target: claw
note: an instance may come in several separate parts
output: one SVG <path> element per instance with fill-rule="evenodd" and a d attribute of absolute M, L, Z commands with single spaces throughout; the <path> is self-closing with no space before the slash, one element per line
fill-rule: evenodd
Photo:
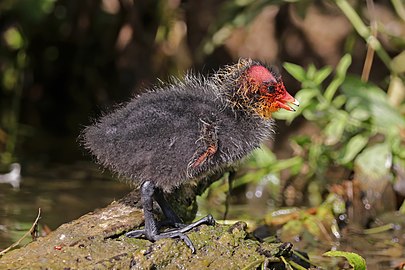
<path fill-rule="evenodd" d="M 126 236 L 132 238 L 145 238 L 152 242 L 165 238 L 179 238 L 191 249 L 192 253 L 197 252 L 192 242 L 185 233 L 202 224 L 214 225 L 215 221 L 213 217 L 209 215 L 189 225 L 182 224 L 181 220 L 166 201 L 161 190 L 155 187 L 153 183 L 148 180 L 141 185 L 141 197 L 144 213 L 145 225 L 144 229 L 136 230 L 126 233 Z M 166 217 L 166 221 L 159 222 L 154 218 L 153 209 L 153 197 L 161 208 Z M 162 224 L 168 224 L 176 228 L 175 229 L 159 232 L 159 230 Z"/>
<path fill-rule="evenodd" d="M 194 255 L 196 251 L 196 250 L 192 242 L 189 237 L 185 234 L 181 232 L 176 230 L 177 231 L 172 231 L 164 232 L 160 234 L 155 237 L 156 240 L 167 238 L 180 238 L 191 250 Z"/>
<path fill-rule="evenodd" d="M 196 252 L 196 250 L 192 242 L 187 235 L 180 233 L 179 236 L 180 239 L 183 240 L 184 243 L 190 248 L 192 253 L 195 254 Z"/>
<path fill-rule="evenodd" d="M 150 241 L 154 242 L 160 239 L 169 238 L 180 238 L 191 250 L 193 254 L 197 251 L 196 250 L 191 240 L 185 233 L 200 225 L 204 224 L 212 226 L 216 223 L 212 215 L 208 215 L 195 222 L 188 225 L 182 224 L 175 224 L 177 228 L 156 234 L 152 233 L 147 233 L 146 230 L 137 230 L 131 231 L 125 234 L 128 238 L 137 238 L 144 237 Z"/>
<path fill-rule="evenodd" d="M 205 218 L 207 221 L 207 223 L 205 224 L 213 226 L 217 223 L 216 222 L 212 215 L 210 214 L 205 217 Z"/>

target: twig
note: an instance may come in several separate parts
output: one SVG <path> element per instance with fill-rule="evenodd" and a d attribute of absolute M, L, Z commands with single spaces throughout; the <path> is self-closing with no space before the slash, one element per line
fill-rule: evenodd
<path fill-rule="evenodd" d="M 39 207 L 38 212 L 38 214 L 34 222 L 29 231 L 28 231 L 17 241 L 7 248 L 0 252 L 0 256 L 4 255 L 6 253 L 13 248 L 19 245 L 23 239 L 24 239 L 29 235 L 35 233 L 38 222 L 40 218 L 41 213 L 41 209 Z"/>
<path fill-rule="evenodd" d="M 366 234 L 373 234 L 380 233 L 395 229 L 395 225 L 392 223 L 388 223 L 388 224 L 381 226 L 363 230 L 363 233 Z"/>
<path fill-rule="evenodd" d="M 367 48 L 367 52 L 366 57 L 363 68 L 362 75 L 361 77 L 362 81 L 366 82 L 368 81 L 372 65 L 375 52 L 374 48 L 369 44 Z M 375 16 L 375 11 L 374 4 L 373 0 L 367 0 L 367 8 L 369 12 L 370 20 L 370 29 L 371 27 L 370 37 L 377 38 L 377 24 Z"/>
<path fill-rule="evenodd" d="M 378 56 L 389 70 L 391 70 L 391 59 L 389 55 L 385 50 L 379 40 L 372 35 L 368 27 L 365 25 L 360 17 L 347 0 L 335 0 L 335 2 L 351 23 L 354 28 L 359 35 L 366 41 L 369 46 L 373 48 Z"/>
<path fill-rule="evenodd" d="M 230 171 L 228 177 L 228 190 L 226 195 L 225 204 L 225 210 L 223 216 L 223 217 L 224 222 L 227 218 L 229 210 L 230 204 L 231 195 L 232 189 L 232 184 L 235 177 L 235 171 Z"/>

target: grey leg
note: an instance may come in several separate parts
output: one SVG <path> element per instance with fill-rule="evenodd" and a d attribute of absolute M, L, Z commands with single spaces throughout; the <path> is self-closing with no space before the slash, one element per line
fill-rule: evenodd
<path fill-rule="evenodd" d="M 191 241 L 185 233 L 186 232 L 202 224 L 214 225 L 215 221 L 211 215 L 209 215 L 189 225 L 183 225 L 180 218 L 178 217 L 167 203 L 160 191 L 156 193 L 157 189 L 150 181 L 145 181 L 141 187 L 141 202 L 144 210 L 145 226 L 143 230 L 136 230 L 126 233 L 126 236 L 132 238 L 138 238 L 143 236 L 147 239 L 153 242 L 163 238 L 181 238 L 189 248 L 195 253 L 195 247 Z M 159 225 L 153 215 L 153 200 L 154 196 L 158 203 L 164 205 L 162 209 L 163 213 L 168 215 L 167 218 L 176 226 L 181 227 L 160 233 L 159 230 Z"/>
<path fill-rule="evenodd" d="M 155 192 L 154 197 L 156 201 L 159 205 L 162 211 L 166 218 L 166 220 L 159 223 L 160 226 L 172 226 L 177 228 L 182 227 L 184 227 L 183 221 L 181 219 L 174 211 L 170 205 L 165 198 L 163 193 L 160 189 L 156 189 Z"/>

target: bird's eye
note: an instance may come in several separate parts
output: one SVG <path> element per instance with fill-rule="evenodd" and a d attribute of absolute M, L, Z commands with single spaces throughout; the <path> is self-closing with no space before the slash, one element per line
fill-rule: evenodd
<path fill-rule="evenodd" d="M 268 92 L 270 93 L 274 93 L 275 91 L 275 86 L 271 85 L 270 84 L 267 88 Z"/>

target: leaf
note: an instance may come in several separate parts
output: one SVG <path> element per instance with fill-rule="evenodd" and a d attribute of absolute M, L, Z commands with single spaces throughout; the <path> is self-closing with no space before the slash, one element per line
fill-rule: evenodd
<path fill-rule="evenodd" d="M 388 89 L 388 99 L 391 104 L 395 107 L 399 107 L 404 100 L 405 98 L 405 80 L 402 80 L 400 76 L 396 75 L 391 75 L 390 81 Z"/>
<path fill-rule="evenodd" d="M 339 161 L 341 164 L 345 164 L 353 161 L 354 159 L 363 148 L 367 145 L 368 141 L 368 137 L 362 134 L 358 134 L 350 139 L 348 143 L 345 145 L 343 157 L 340 158 Z"/>
<path fill-rule="evenodd" d="M 296 99 L 299 100 L 300 104 L 299 110 L 301 106 L 302 107 L 306 107 L 314 97 L 316 97 L 319 92 L 318 89 L 314 88 L 307 88 L 299 90 L 295 96 Z"/>
<path fill-rule="evenodd" d="M 324 95 L 325 99 L 329 101 L 331 101 L 336 92 L 339 87 L 344 81 L 346 74 L 347 70 L 351 63 L 351 55 L 349 54 L 344 55 L 336 67 L 336 76 L 326 89 Z"/>
<path fill-rule="evenodd" d="M 325 253 L 324 252 L 323 256 L 334 257 L 344 257 L 354 269 L 355 270 L 366 270 L 366 262 L 364 258 L 359 255 L 355 253 L 350 252 L 338 251 L 329 251 Z"/>
<path fill-rule="evenodd" d="M 262 146 L 261 148 L 255 150 L 252 157 L 257 167 L 261 168 L 262 167 L 266 167 L 272 164 L 276 161 L 276 157 L 274 153 L 267 147 L 266 146 Z"/>
<path fill-rule="evenodd" d="M 307 69 L 307 75 L 306 75 L 309 80 L 313 81 L 315 76 L 315 74 L 317 70 L 314 64 L 312 63 L 310 64 L 309 65 Z"/>
<path fill-rule="evenodd" d="M 325 112 L 319 112 L 318 108 L 317 103 L 313 102 L 314 103 L 310 103 L 310 104 L 306 109 L 302 111 L 302 114 L 307 120 L 312 121 L 319 123 L 319 120 L 323 118 L 325 114 L 323 113 Z"/>
<path fill-rule="evenodd" d="M 357 170 L 361 170 L 362 173 L 367 175 L 367 177 L 371 182 L 371 179 L 380 179 L 386 175 L 390 173 L 390 166 L 386 165 L 391 157 L 391 150 L 390 146 L 387 142 L 383 142 L 385 143 L 376 144 L 372 146 L 368 147 L 356 158 L 355 162 Z"/>
<path fill-rule="evenodd" d="M 398 110 L 389 103 L 386 93 L 374 84 L 363 82 L 357 77 L 348 76 L 342 86 L 342 90 L 348 99 L 346 107 L 348 111 L 358 108 L 368 111 L 371 116 L 372 123 L 381 133 L 386 134 L 389 132 L 395 132 L 399 134 L 399 128 L 405 128 L 405 120 Z"/>
<path fill-rule="evenodd" d="M 331 120 L 326 126 L 324 132 L 326 136 L 325 144 L 329 145 L 333 145 L 337 143 L 341 140 L 343 133 L 347 124 L 348 119 L 347 114 L 343 113 L 339 113 L 333 118 Z"/>
<path fill-rule="evenodd" d="M 391 69 L 396 73 L 401 73 L 405 72 L 405 51 L 402 51 L 401 53 L 392 59 L 391 64 Z"/>
<path fill-rule="evenodd" d="M 300 102 L 300 106 L 297 108 L 296 112 L 292 112 L 284 110 L 280 110 L 277 112 L 273 114 L 273 118 L 285 120 L 289 123 L 290 123 L 304 111 L 308 106 L 312 104 L 311 100 L 318 95 L 319 91 L 317 89 L 313 88 L 305 88 L 300 90 L 299 90 L 295 96 L 296 99 Z"/>
<path fill-rule="evenodd" d="M 361 107 L 356 107 L 358 108 L 354 108 L 350 113 L 351 117 L 359 121 L 365 121 L 369 119 L 370 117 L 370 112 Z"/>
<path fill-rule="evenodd" d="M 296 79 L 302 83 L 302 82 L 306 80 L 306 74 L 305 70 L 301 66 L 291 63 L 285 62 L 283 65 L 283 66 L 286 70 L 289 73 Z"/>
<path fill-rule="evenodd" d="M 321 69 L 315 74 L 314 78 L 314 82 L 316 85 L 320 85 L 330 74 L 332 72 L 332 68 L 331 68 L 327 66 Z"/>
<path fill-rule="evenodd" d="M 333 102 L 333 106 L 337 109 L 340 109 L 346 102 L 347 101 L 347 97 L 343 95 L 340 95 L 334 98 L 332 104 Z"/>
<path fill-rule="evenodd" d="M 352 61 L 351 55 L 349 54 L 345 54 L 347 55 L 344 55 L 338 64 L 336 68 L 336 72 L 337 76 L 342 77 L 346 76 L 346 74 L 347 70 L 350 65 Z"/>
<path fill-rule="evenodd" d="M 288 159 L 283 159 L 274 161 L 274 165 L 272 165 L 271 171 L 273 172 L 277 172 L 297 166 L 301 167 L 303 163 L 302 157 L 298 156 L 293 157 Z"/>

